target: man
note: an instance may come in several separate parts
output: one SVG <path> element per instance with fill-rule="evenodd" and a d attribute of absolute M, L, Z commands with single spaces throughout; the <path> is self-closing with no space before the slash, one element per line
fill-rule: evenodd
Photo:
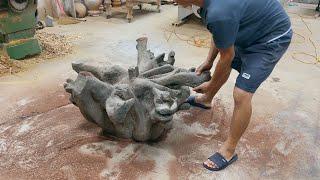
<path fill-rule="evenodd" d="M 187 100 L 190 104 L 204 108 L 211 105 L 211 101 L 216 94 L 229 77 L 232 68 L 239 72 L 233 92 L 234 102 L 234 109 L 229 133 L 227 139 L 217 153 L 209 157 L 207 161 L 203 163 L 204 167 L 212 171 L 218 171 L 223 169 L 238 159 L 235 150 L 239 140 L 245 131 L 249 123 L 251 117 L 252 109 L 251 103 L 253 95 L 262 82 L 269 76 L 277 63 L 287 49 L 291 41 L 292 35 L 291 24 L 288 16 L 278 1 L 279 0 L 176 0 L 177 3 L 185 7 L 193 4 L 197 6 L 201 7 L 200 14 L 207 28 L 212 34 L 213 39 L 209 53 L 206 61 L 201 64 L 196 71 L 200 75 L 203 71 L 210 70 L 218 54 L 220 54 L 220 58 L 216 66 L 211 80 L 195 88 L 194 90 L 202 95 L 191 97 Z"/>

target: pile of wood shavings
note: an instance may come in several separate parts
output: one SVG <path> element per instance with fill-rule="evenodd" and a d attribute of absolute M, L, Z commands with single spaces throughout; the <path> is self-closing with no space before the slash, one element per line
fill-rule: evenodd
<path fill-rule="evenodd" d="M 43 31 L 38 31 L 36 35 L 36 37 L 39 41 L 41 45 L 42 49 L 42 54 L 37 57 L 34 58 L 43 59 L 51 59 L 57 57 L 59 57 L 72 53 L 73 47 L 71 42 L 75 40 L 80 39 L 80 35 L 64 35 L 52 33 L 50 33 Z"/>
<path fill-rule="evenodd" d="M 8 56 L 5 56 L 0 54 L 0 76 L 2 76 L 8 74 L 12 74 L 17 73 L 21 71 L 21 67 L 20 66 L 15 64 Z"/>
<path fill-rule="evenodd" d="M 79 35 L 67 35 L 57 34 L 44 31 L 37 31 L 36 36 L 34 36 L 38 39 L 42 49 L 42 53 L 38 55 L 21 60 L 12 60 L 8 57 L 0 54 L 0 76 L 11 74 L 14 74 L 19 72 L 24 71 L 29 68 L 36 64 L 55 58 L 64 56 L 73 53 L 73 47 L 72 42 L 82 37 Z"/>

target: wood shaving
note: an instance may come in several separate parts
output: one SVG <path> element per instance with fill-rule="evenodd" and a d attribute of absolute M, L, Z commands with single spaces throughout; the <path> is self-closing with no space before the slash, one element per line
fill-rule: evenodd
<path fill-rule="evenodd" d="M 41 54 L 31 57 L 29 57 L 23 60 L 11 60 L 7 55 L 0 54 L 0 76 L 2 76 L 10 74 L 14 74 L 19 72 L 24 71 L 32 66 L 51 59 L 56 59 L 56 58 L 65 56 L 72 53 L 74 47 L 72 42 L 81 38 L 81 36 L 76 34 L 70 35 L 58 34 L 50 32 L 46 32 L 45 30 L 41 30 L 36 33 L 35 37 L 39 40 L 42 50 Z"/>
<path fill-rule="evenodd" d="M 81 22 L 82 21 L 74 18 L 68 17 L 60 17 L 58 20 L 58 24 L 61 25 L 63 25 L 76 24 Z"/>

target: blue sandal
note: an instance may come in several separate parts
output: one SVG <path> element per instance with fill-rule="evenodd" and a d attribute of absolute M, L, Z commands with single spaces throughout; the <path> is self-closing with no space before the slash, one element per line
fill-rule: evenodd
<path fill-rule="evenodd" d="M 189 96 L 187 100 L 186 99 L 186 103 L 188 103 L 192 106 L 197 107 L 204 109 L 209 109 L 212 107 L 209 107 L 203 104 L 199 103 L 198 104 L 195 100 L 196 96 Z"/>
<path fill-rule="evenodd" d="M 230 165 L 238 159 L 238 157 L 236 153 L 233 157 L 232 157 L 230 161 L 227 161 L 221 154 L 217 152 L 218 153 L 216 153 L 210 157 L 208 159 L 213 162 L 216 166 L 215 168 L 208 167 L 204 162 L 203 165 L 206 169 L 207 169 L 211 171 L 219 171 L 224 169 Z"/>

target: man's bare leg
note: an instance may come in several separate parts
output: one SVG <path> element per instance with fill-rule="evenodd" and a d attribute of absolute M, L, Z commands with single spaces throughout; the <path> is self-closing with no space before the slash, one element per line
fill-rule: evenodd
<path fill-rule="evenodd" d="M 235 86 L 233 94 L 234 100 L 234 108 L 230 129 L 229 134 L 227 139 L 222 146 L 219 151 L 219 153 L 223 155 L 227 160 L 231 159 L 235 152 L 236 147 L 241 137 L 245 131 L 250 121 L 252 110 L 251 102 L 253 94 L 240 89 L 236 87 Z M 212 168 L 216 167 L 214 163 L 209 160 L 208 160 L 204 163 L 208 166 Z"/>

